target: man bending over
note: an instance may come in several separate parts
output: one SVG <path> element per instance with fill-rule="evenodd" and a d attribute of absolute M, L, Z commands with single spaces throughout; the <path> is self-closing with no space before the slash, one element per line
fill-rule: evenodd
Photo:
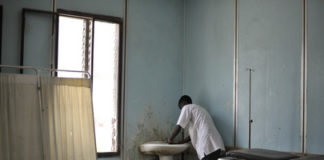
<path fill-rule="evenodd" d="M 179 99 L 178 106 L 181 111 L 177 124 L 171 136 L 168 140 L 168 144 L 172 144 L 174 139 L 178 134 L 181 130 L 181 128 L 188 128 L 189 136 L 182 141 L 177 143 L 185 143 L 190 141 L 195 149 L 198 155 L 199 159 L 204 160 L 217 160 L 217 158 L 222 156 L 225 152 L 224 144 L 222 138 L 216 128 L 211 117 L 207 111 L 207 110 L 198 105 L 192 103 L 191 97 L 184 95 Z"/>

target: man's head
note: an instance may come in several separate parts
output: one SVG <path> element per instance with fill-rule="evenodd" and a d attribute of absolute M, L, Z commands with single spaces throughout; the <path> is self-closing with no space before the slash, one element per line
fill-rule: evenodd
<path fill-rule="evenodd" d="M 184 95 L 179 99 L 178 106 L 181 110 L 182 108 L 182 107 L 188 104 L 192 104 L 192 100 L 191 100 L 190 96 L 186 95 Z"/>

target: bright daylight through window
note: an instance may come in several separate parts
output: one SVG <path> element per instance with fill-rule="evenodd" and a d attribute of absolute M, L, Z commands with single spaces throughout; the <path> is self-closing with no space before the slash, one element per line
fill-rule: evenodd
<path fill-rule="evenodd" d="M 97 153 L 105 153 L 118 152 L 118 113 L 120 88 L 120 63 L 120 49 L 120 24 L 111 22 L 82 18 L 78 18 L 63 16 L 59 16 L 58 49 L 57 69 L 88 71 L 92 76 L 93 106 L 94 110 L 95 130 Z M 84 74 L 59 73 L 58 77 L 85 77 Z"/>

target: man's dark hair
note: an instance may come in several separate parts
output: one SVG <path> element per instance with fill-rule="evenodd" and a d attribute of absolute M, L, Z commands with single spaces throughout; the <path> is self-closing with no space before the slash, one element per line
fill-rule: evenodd
<path fill-rule="evenodd" d="M 178 106 L 180 103 L 191 104 L 192 104 L 192 100 L 191 100 L 190 96 L 186 95 L 184 95 L 179 99 Z"/>

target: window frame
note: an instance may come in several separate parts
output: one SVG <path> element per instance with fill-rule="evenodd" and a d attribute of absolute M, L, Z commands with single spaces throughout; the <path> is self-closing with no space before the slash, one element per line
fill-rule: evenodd
<path fill-rule="evenodd" d="M 21 28 L 21 37 L 20 42 L 21 40 L 20 49 L 20 65 L 23 66 L 24 66 L 24 55 L 25 57 L 24 50 L 25 35 L 26 19 L 26 15 L 29 14 L 42 14 L 51 15 L 52 17 L 52 32 L 56 33 L 55 34 L 55 37 L 57 37 L 58 19 L 58 14 L 55 12 L 42 10 L 26 8 L 23 8 L 22 11 Z M 56 54 L 57 52 L 57 39 L 55 43 L 54 53 Z M 23 69 L 20 69 L 20 73 L 23 74 Z M 52 64 L 51 63 L 51 68 L 55 67 Z"/>
<path fill-rule="evenodd" d="M 56 21 L 57 26 L 56 29 L 56 39 L 55 66 L 56 70 L 58 66 L 58 41 L 59 37 L 58 33 L 59 29 L 59 16 L 64 16 L 78 18 L 91 19 L 92 23 L 92 28 L 94 29 L 95 24 L 94 22 L 98 20 L 99 21 L 110 22 L 119 24 L 119 50 L 118 71 L 118 77 L 117 84 L 118 82 L 117 97 L 117 121 L 118 119 L 117 126 L 117 151 L 115 152 L 106 152 L 98 153 L 97 151 L 97 157 L 106 157 L 119 156 L 121 152 L 120 153 L 121 145 L 121 117 L 122 97 L 123 93 L 122 92 L 122 87 L 123 66 L 124 68 L 123 59 L 123 21 L 121 18 L 117 17 L 101 15 L 87 13 L 76 11 L 72 11 L 68 10 L 58 9 L 57 12 L 58 15 Z M 94 54 L 94 45 L 92 45 L 91 48 L 91 58 L 92 56 L 91 63 L 91 80 L 93 80 L 93 60 L 95 55 Z M 92 44 L 94 44 L 94 35 L 95 29 L 92 32 Z"/>
<path fill-rule="evenodd" d="M 2 26 L 3 22 L 2 24 L 3 18 L 3 7 L 4 6 L 0 5 L 0 64 L 2 64 Z M 1 69 L 0 67 L 0 71 L 1 73 Z"/>

